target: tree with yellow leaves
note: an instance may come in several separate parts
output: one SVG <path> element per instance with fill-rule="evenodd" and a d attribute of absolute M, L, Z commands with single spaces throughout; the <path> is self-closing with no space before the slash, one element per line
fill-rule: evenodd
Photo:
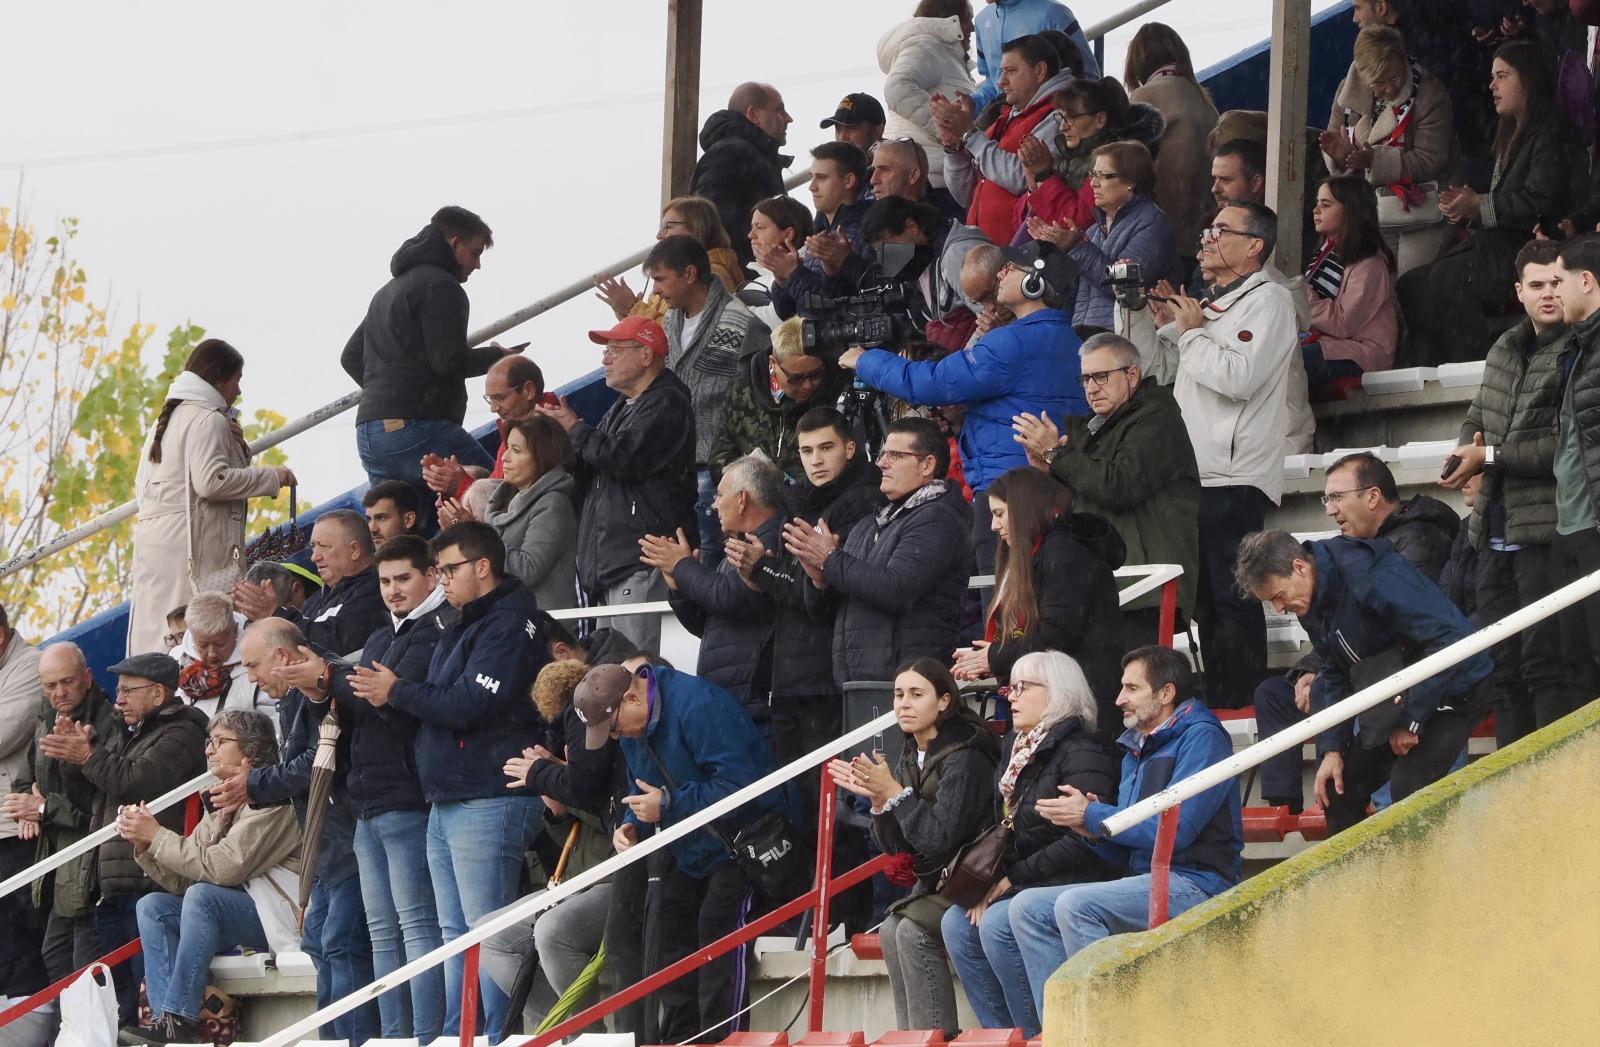
<path fill-rule="evenodd" d="M 205 331 L 187 322 L 171 331 L 160 375 L 150 375 L 141 357 L 156 325 L 135 323 L 114 340 L 106 308 L 89 299 L 87 276 L 69 250 L 79 230 L 75 218 L 60 218 L 50 236 L 40 239 L 20 212 L 0 207 L 0 557 L 8 557 L 49 542 L 131 499 L 142 441 L 161 406 L 163 393 Z M 132 557 L 130 518 L 0 580 L 0 601 L 26 637 L 37 641 L 126 600 Z M 286 498 L 252 500 L 250 533 L 286 518 Z M 281 415 L 258 409 L 244 431 L 250 440 L 283 424 Z M 275 448 L 259 457 L 259 464 L 284 464 L 283 453 Z"/>

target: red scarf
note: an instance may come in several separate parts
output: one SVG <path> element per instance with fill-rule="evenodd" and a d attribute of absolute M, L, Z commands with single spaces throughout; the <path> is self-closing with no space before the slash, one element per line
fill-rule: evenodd
<path fill-rule="evenodd" d="M 197 658 L 180 670 L 180 686 L 190 703 L 221 697 L 229 687 L 232 675 L 231 668 L 226 666 L 212 668 Z"/>

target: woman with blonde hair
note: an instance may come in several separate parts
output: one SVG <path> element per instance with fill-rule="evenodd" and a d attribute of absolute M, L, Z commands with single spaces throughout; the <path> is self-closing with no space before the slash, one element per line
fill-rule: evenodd
<path fill-rule="evenodd" d="M 713 273 L 732 294 L 746 279 L 715 205 L 707 198 L 696 196 L 681 196 L 669 200 L 662 210 L 656 241 L 675 235 L 689 235 L 707 249 Z M 641 315 L 660 323 L 668 310 L 667 303 L 656 294 L 645 296 L 633 290 L 622 276 L 601 275 L 595 278 L 596 298 L 608 304 L 618 320 Z"/>

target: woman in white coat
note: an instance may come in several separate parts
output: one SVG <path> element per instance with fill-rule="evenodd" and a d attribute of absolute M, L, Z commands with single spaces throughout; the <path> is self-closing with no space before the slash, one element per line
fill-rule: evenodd
<path fill-rule="evenodd" d="M 941 143 L 931 114 L 929 99 L 936 92 L 953 99 L 958 93 L 970 95 L 977 89 L 970 72 L 970 43 L 973 31 L 973 16 L 969 0 L 920 0 L 911 18 L 890 29 L 880 40 L 877 47 L 880 69 L 887 75 L 884 90 L 887 118 L 884 134 L 887 139 L 910 138 L 921 144 L 931 157 L 940 155 Z M 939 189 L 943 184 L 942 165 L 932 164 L 928 176 L 929 184 Z"/>
<path fill-rule="evenodd" d="M 132 653 L 162 650 L 166 614 L 202 591 L 229 592 L 242 574 L 247 498 L 273 495 L 297 482 L 288 467 L 250 466 L 250 453 L 230 407 L 239 396 L 244 363 L 242 355 L 226 342 L 208 338 L 196 347 L 169 388 L 166 401 L 142 453 L 135 481 L 137 516 L 133 539 L 132 604 L 127 649 Z"/>

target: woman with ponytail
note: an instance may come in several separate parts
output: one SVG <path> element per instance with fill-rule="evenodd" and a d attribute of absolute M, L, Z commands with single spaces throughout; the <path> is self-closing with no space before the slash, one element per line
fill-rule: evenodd
<path fill-rule="evenodd" d="M 993 529 L 998 537 L 994 594 L 988 611 L 985 639 L 957 652 L 953 671 L 958 679 L 980 679 L 990 676 L 1007 685 L 1018 658 L 1033 651 L 1057 650 L 1073 656 L 1080 664 L 1098 703 L 1108 739 L 1113 737 L 1119 720 L 1114 704 L 1120 685 L 1120 661 L 1124 636 L 1119 591 L 1113 571 L 1124 563 L 1125 542 L 1104 518 L 1092 514 L 1071 512 L 1072 492 L 1045 472 L 1025 466 L 1002 474 L 987 490 Z"/>
<path fill-rule="evenodd" d="M 229 591 L 242 574 L 247 498 L 274 495 L 297 481 L 288 467 L 250 466 L 250 453 L 231 407 L 239 395 L 244 363 L 242 355 L 224 340 L 208 339 L 198 344 L 169 388 L 155 427 L 141 453 L 135 484 L 137 515 L 133 538 L 132 603 L 127 649 L 131 654 L 159 650 L 167 613 L 202 591 Z"/>

